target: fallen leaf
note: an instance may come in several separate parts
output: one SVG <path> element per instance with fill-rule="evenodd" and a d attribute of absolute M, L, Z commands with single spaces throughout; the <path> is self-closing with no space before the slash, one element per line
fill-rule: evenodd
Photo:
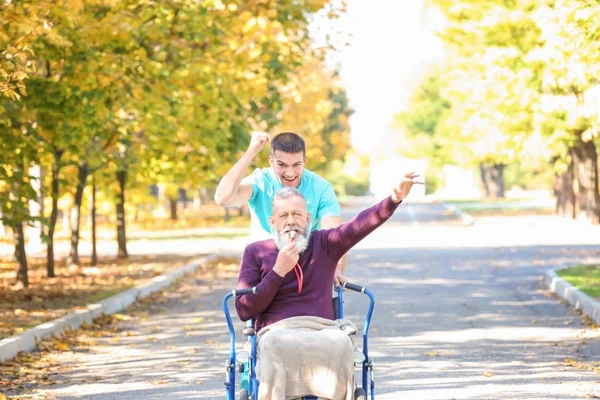
<path fill-rule="evenodd" d="M 55 345 L 58 350 L 65 351 L 67 351 L 71 348 L 66 344 L 61 342 L 57 342 L 56 345 Z"/>

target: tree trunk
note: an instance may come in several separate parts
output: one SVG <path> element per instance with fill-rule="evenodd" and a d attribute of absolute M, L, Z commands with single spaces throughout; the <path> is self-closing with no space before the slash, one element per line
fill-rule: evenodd
<path fill-rule="evenodd" d="M 210 195 L 209 191 L 205 188 L 203 187 L 199 189 L 199 191 L 201 202 L 202 204 L 206 204 L 213 200 Z"/>
<path fill-rule="evenodd" d="M 96 225 L 96 184 L 94 179 L 92 183 L 92 193 L 91 210 L 91 214 L 92 246 L 91 265 L 93 266 L 97 265 L 97 248 Z"/>
<path fill-rule="evenodd" d="M 118 258 L 128 258 L 126 234 L 125 201 L 126 172 L 125 170 L 119 170 L 116 174 L 119 185 L 119 189 L 116 207 L 117 213 L 117 230 L 118 252 Z"/>
<path fill-rule="evenodd" d="M 504 198 L 505 193 L 504 178 L 503 174 L 505 166 L 504 164 L 492 164 L 484 162 L 480 164 L 480 169 L 481 179 L 486 197 L 491 198 Z"/>
<path fill-rule="evenodd" d="M 560 175 L 555 175 L 554 193 L 556 198 L 556 211 L 558 215 L 567 218 L 575 218 L 575 194 L 573 188 L 573 165 L 571 161 L 566 172 Z"/>
<path fill-rule="evenodd" d="M 47 276 L 51 278 L 55 277 L 54 264 L 54 233 L 57 219 L 58 211 L 59 185 L 59 180 L 60 160 L 64 151 L 54 151 L 54 162 L 52 166 L 51 185 L 51 191 L 52 207 L 48 227 L 47 265 Z"/>
<path fill-rule="evenodd" d="M 224 207 L 225 214 L 224 217 L 224 221 L 225 223 L 229 222 L 230 218 L 231 218 L 230 213 L 230 207 L 226 207 L 228 206 Z"/>
<path fill-rule="evenodd" d="M 15 251 L 15 255 L 17 262 L 16 281 L 17 285 L 21 284 L 24 288 L 29 286 L 28 277 L 28 267 L 26 254 L 25 249 L 25 239 L 24 235 L 23 222 L 19 222 L 13 227 Z"/>
<path fill-rule="evenodd" d="M 177 210 L 177 200 L 176 196 L 175 198 L 169 196 L 168 198 L 169 202 L 170 210 L 170 219 L 173 221 L 177 221 L 178 217 Z"/>
<path fill-rule="evenodd" d="M 88 166 L 86 162 L 80 162 L 78 170 L 78 180 L 74 200 L 74 205 L 71 210 L 71 217 L 70 221 L 71 225 L 71 238 L 69 262 L 71 264 L 79 265 L 78 246 L 80 237 L 81 207 L 82 204 L 84 191 L 89 171 Z"/>
<path fill-rule="evenodd" d="M 575 194 L 575 210 L 574 214 L 576 218 L 583 218 L 588 220 L 594 224 L 600 224 L 600 198 L 598 172 L 598 154 L 593 140 L 586 142 L 582 141 L 580 135 L 574 145 L 570 150 L 575 181 L 573 186 Z"/>
<path fill-rule="evenodd" d="M 43 218 L 45 215 L 45 194 L 44 177 L 45 177 L 43 164 L 40 163 L 40 175 L 39 196 L 40 216 Z M 46 234 L 45 230 L 46 228 L 44 223 L 41 223 L 40 226 L 41 234 L 42 238 Z"/>

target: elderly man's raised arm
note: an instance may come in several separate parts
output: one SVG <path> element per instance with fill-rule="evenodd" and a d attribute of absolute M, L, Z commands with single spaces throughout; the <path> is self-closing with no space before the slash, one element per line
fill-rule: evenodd
<path fill-rule="evenodd" d="M 260 264 L 252 252 L 252 247 L 247 247 L 243 255 L 237 289 L 244 289 L 257 287 L 257 293 L 237 297 L 235 303 L 236 310 L 240 319 L 246 321 L 259 315 L 269 306 L 276 294 L 284 279 L 274 270 L 270 270 L 261 280 L 261 273 Z"/>
<path fill-rule="evenodd" d="M 379 203 L 362 211 L 350 221 L 341 225 L 337 228 L 328 231 L 327 239 L 328 243 L 329 253 L 333 258 L 340 258 L 354 246 L 380 226 L 392 216 L 400 203 L 395 203 L 390 196 Z"/>
<path fill-rule="evenodd" d="M 419 176 L 414 173 L 407 173 L 400 182 L 393 190 L 392 195 L 387 197 L 377 204 L 362 211 L 349 222 L 329 231 L 327 237 L 329 252 L 331 256 L 337 258 L 341 257 L 354 246 L 380 226 L 392 216 L 399 205 L 406 197 L 409 193 L 413 184 L 423 184 L 415 178 Z"/>

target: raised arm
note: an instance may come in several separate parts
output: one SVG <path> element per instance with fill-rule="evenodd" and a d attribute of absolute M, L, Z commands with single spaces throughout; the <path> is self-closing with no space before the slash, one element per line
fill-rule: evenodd
<path fill-rule="evenodd" d="M 359 242 L 390 218 L 404 198 L 408 195 L 413 184 L 424 184 L 417 179 L 418 175 L 414 173 L 408 173 L 393 190 L 391 196 L 387 197 L 377 204 L 362 211 L 350 221 L 341 225 L 337 228 L 328 231 L 327 237 L 329 252 L 333 257 L 340 258 Z"/>
<path fill-rule="evenodd" d="M 243 182 L 244 175 L 250 166 L 253 159 L 263 148 L 269 139 L 269 137 L 266 133 L 254 131 L 252 137 L 251 142 L 247 150 L 242 157 L 225 175 L 221 180 L 216 190 L 214 198 L 217 203 L 223 206 L 234 205 L 238 205 L 248 201 L 252 195 L 253 190 L 251 184 Z"/>

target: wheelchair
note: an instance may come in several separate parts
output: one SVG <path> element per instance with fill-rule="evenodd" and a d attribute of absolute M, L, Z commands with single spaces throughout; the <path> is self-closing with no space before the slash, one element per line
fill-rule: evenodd
<path fill-rule="evenodd" d="M 227 395 L 227 400 L 236 400 L 236 370 L 241 376 L 237 400 L 254 400 L 258 399 L 259 383 L 255 373 L 257 344 L 253 318 L 247 322 L 242 334 L 250 339 L 250 352 L 243 351 L 236 354 L 235 339 L 235 331 L 228 305 L 228 300 L 232 297 L 257 294 L 257 287 L 247 289 L 233 290 L 226 294 L 223 300 L 223 308 L 230 335 L 230 354 L 226 362 L 226 378 L 225 383 Z M 343 288 L 368 296 L 370 302 L 363 329 L 363 345 L 362 352 L 355 352 L 355 365 L 362 371 L 362 385 L 355 387 L 354 400 L 367 400 L 370 393 L 370 400 L 375 400 L 375 384 L 373 372 L 373 363 L 368 352 L 368 334 L 375 301 L 373 294 L 365 287 L 346 282 L 338 287 L 338 297 L 334 303 L 334 307 L 337 307 L 336 318 L 343 318 Z M 318 400 L 313 396 L 305 396 L 303 400 Z M 357 332 L 346 332 L 351 335 Z"/>

